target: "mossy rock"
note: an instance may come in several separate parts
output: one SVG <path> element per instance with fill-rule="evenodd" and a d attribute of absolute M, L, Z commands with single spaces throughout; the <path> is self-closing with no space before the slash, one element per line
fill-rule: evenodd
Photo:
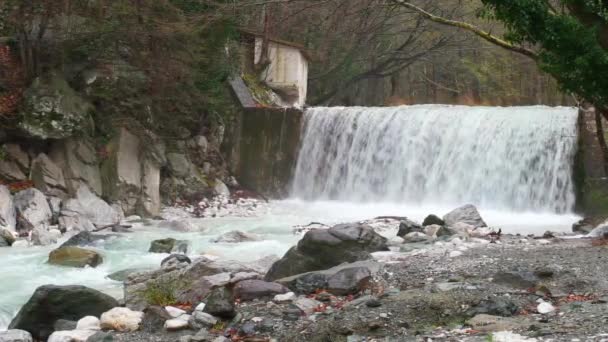
<path fill-rule="evenodd" d="M 85 266 L 95 267 L 103 262 L 102 256 L 97 252 L 77 247 L 70 246 L 66 247 L 61 247 L 52 251 L 49 255 L 48 263 L 50 264 L 63 266 L 84 268 Z"/>

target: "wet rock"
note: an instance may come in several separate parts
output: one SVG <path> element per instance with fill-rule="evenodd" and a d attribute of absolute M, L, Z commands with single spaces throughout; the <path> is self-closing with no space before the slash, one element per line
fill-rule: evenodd
<path fill-rule="evenodd" d="M 47 285 L 37 288 L 33 295 L 21 309 L 9 325 L 9 329 L 21 329 L 30 332 L 34 338 L 41 340 L 46 340 L 53 331 L 53 325 L 58 319 L 77 320 L 88 315 L 98 317 L 103 313 L 119 305 L 115 299 L 98 291 L 82 286 L 64 286 Z"/>
<path fill-rule="evenodd" d="M 67 216 L 80 216 L 88 220 L 97 227 L 109 226 L 120 223 L 121 218 L 120 213 L 107 203 L 95 195 L 87 186 L 83 184 L 78 188 L 75 198 L 67 200 L 64 204 L 62 215 Z"/>
<path fill-rule="evenodd" d="M 447 226 L 451 226 L 459 222 L 469 224 L 475 227 L 485 227 L 487 226 L 478 211 L 476 207 L 470 204 L 467 204 L 452 211 L 444 216 L 443 219 Z"/>
<path fill-rule="evenodd" d="M 259 241 L 262 239 L 258 235 L 250 233 L 239 231 L 231 231 L 221 235 L 217 238 L 212 240 L 212 242 L 217 243 L 237 243 L 244 242 Z"/>
<path fill-rule="evenodd" d="M 378 274 L 382 268 L 380 263 L 373 261 L 361 261 L 349 264 L 344 264 L 331 268 L 327 270 L 310 272 L 280 279 L 276 281 L 286 286 L 294 292 L 307 294 L 312 293 L 319 289 L 327 289 L 328 292 L 337 295 L 345 295 L 359 292 L 368 283 L 372 276 Z"/>
<path fill-rule="evenodd" d="M 236 314 L 234 303 L 234 299 L 233 295 L 230 290 L 224 287 L 220 287 L 213 290 L 205 300 L 206 301 L 206 305 L 203 312 L 222 318 L 228 319 L 232 319 Z"/>
<path fill-rule="evenodd" d="M 387 239 L 379 235 L 370 226 L 358 224 L 341 224 L 325 230 L 312 230 L 306 233 L 296 246 L 291 248 L 282 259 L 273 264 L 266 276 L 265 280 L 269 281 L 311 271 L 326 269 L 347 262 L 353 262 L 372 258 L 370 253 L 381 251 L 388 251 Z"/>
<path fill-rule="evenodd" d="M 16 212 L 13 197 L 10 193 L 9 189 L 5 185 L 0 185 L 0 228 L 6 229 L 10 231 L 15 231 L 16 227 Z"/>
<path fill-rule="evenodd" d="M 184 266 L 192 263 L 191 259 L 185 255 L 181 254 L 171 254 L 171 255 L 165 258 L 161 261 L 161 267 L 175 267 Z"/>
<path fill-rule="evenodd" d="M 103 313 L 100 318 L 100 324 L 102 329 L 107 330 L 112 330 L 120 332 L 132 332 L 138 330 L 143 319 L 144 313 L 139 311 L 133 311 L 127 308 L 119 307 L 115 307 L 108 311 Z"/>
<path fill-rule="evenodd" d="M 79 267 L 81 268 L 86 266 L 95 267 L 103 262 L 103 258 L 97 252 L 76 247 L 69 246 L 71 247 L 61 247 L 52 251 L 49 255 L 48 263 L 50 264 L 64 266 L 75 267 Z"/>
<path fill-rule="evenodd" d="M 77 234 L 71 237 L 60 246 L 63 247 L 67 247 L 71 246 L 76 247 L 80 247 L 93 245 L 97 242 L 105 240 L 110 237 L 107 235 L 95 234 L 88 231 L 82 231 Z"/>
<path fill-rule="evenodd" d="M 402 237 L 404 237 L 409 234 L 415 232 L 421 233 L 424 231 L 423 230 L 422 226 L 417 223 L 407 219 L 400 221 L 399 229 L 397 235 L 397 236 Z"/>
<path fill-rule="evenodd" d="M 30 231 L 38 227 L 42 227 L 47 228 L 52 217 L 52 213 L 44 194 L 35 188 L 31 188 L 18 192 L 14 197 L 14 201 L 17 213 L 18 220 L 17 225 L 19 230 L 24 231 Z"/>
<path fill-rule="evenodd" d="M 0 331 L 0 342 L 33 342 L 33 340 L 32 335 L 28 332 L 23 330 L 15 329 L 11 329 L 13 330 L 4 331 Z"/>
<path fill-rule="evenodd" d="M 254 299 L 269 298 L 276 296 L 274 295 L 283 294 L 289 292 L 289 289 L 282 285 L 278 283 L 271 282 L 267 282 L 260 280 L 246 280 L 239 282 L 235 285 L 233 290 L 235 298 L 238 298 L 244 301 L 249 301 Z"/>
<path fill-rule="evenodd" d="M 445 223 L 442 219 L 437 216 L 433 214 L 429 215 L 423 220 L 422 226 L 436 225 L 443 226 L 445 225 Z"/>
<path fill-rule="evenodd" d="M 183 254 L 187 253 L 188 247 L 188 242 L 183 240 L 178 240 L 170 238 L 163 239 L 152 241 L 148 252 L 155 253 L 170 253 L 174 252 L 183 253 Z"/>
<path fill-rule="evenodd" d="M 189 324 L 191 328 L 196 329 L 212 328 L 219 320 L 210 314 L 200 311 L 194 311 L 189 320 Z"/>

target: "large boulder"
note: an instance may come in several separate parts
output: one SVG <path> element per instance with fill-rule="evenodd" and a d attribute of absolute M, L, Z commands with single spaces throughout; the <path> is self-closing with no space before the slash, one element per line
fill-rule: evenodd
<path fill-rule="evenodd" d="M 66 195 L 67 191 L 67 188 L 62 169 L 57 166 L 46 154 L 41 153 L 33 160 L 32 165 L 31 176 L 35 186 L 39 189 L 43 191 L 46 195 L 62 197 Z"/>
<path fill-rule="evenodd" d="M 55 265 L 81 268 L 86 266 L 95 267 L 103 262 L 103 258 L 97 252 L 80 248 L 78 247 L 69 246 L 67 247 L 61 247 L 52 251 L 49 255 L 48 263 Z"/>
<path fill-rule="evenodd" d="M 11 329 L 13 330 L 4 331 L 0 331 L 0 342 L 33 342 L 33 340 L 32 335 L 28 332 L 23 330 L 15 329 Z"/>
<path fill-rule="evenodd" d="M 30 231 L 37 227 L 47 227 L 50 223 L 52 216 L 52 212 L 45 196 L 42 192 L 34 188 L 19 191 L 14 197 L 15 204 L 18 219 L 17 226 L 20 231 Z"/>
<path fill-rule="evenodd" d="M 100 324 L 102 329 L 107 330 L 113 330 L 121 332 L 132 332 L 138 330 L 145 314 L 140 311 L 133 311 L 127 308 L 121 307 L 116 307 L 102 314 L 100 318 Z"/>
<path fill-rule="evenodd" d="M 107 226 L 119 223 L 121 218 L 119 213 L 107 203 L 98 197 L 85 185 L 81 185 L 76 194 L 76 198 L 70 199 L 65 202 L 62 212 L 62 215 L 70 217 L 78 216 L 88 220 L 97 227 Z"/>
<path fill-rule="evenodd" d="M 235 302 L 233 294 L 230 290 L 225 287 L 217 287 L 206 297 L 205 301 L 206 305 L 203 311 L 204 312 L 217 317 L 228 319 L 232 319 L 236 315 L 235 306 Z"/>
<path fill-rule="evenodd" d="M 267 282 L 260 280 L 246 280 L 238 282 L 234 287 L 233 290 L 234 297 L 244 301 L 247 301 L 255 299 L 267 298 L 271 298 L 278 294 L 283 294 L 289 292 L 289 289 L 282 285 L 278 283 L 272 282 Z"/>
<path fill-rule="evenodd" d="M 437 225 L 441 226 L 445 225 L 445 221 L 433 214 L 429 214 L 423 221 L 422 226 Z"/>
<path fill-rule="evenodd" d="M 451 226 L 459 222 L 468 224 L 474 226 L 475 228 L 480 227 L 485 227 L 487 226 L 475 206 L 470 204 L 467 204 L 452 211 L 444 216 L 443 220 L 447 226 Z"/>
<path fill-rule="evenodd" d="M 323 289 L 335 295 L 342 295 L 355 294 L 367 286 L 372 277 L 379 274 L 382 269 L 382 265 L 375 261 L 367 260 L 369 261 L 361 261 L 339 265 L 326 270 L 309 272 L 288 277 L 276 280 L 276 282 L 284 285 L 294 292 L 305 294 L 313 293 L 319 289 Z"/>
<path fill-rule="evenodd" d="M 37 340 L 46 340 L 54 330 L 53 325 L 59 319 L 73 320 L 74 321 L 86 316 L 94 316 L 98 317 L 103 313 L 115 307 L 119 306 L 119 303 L 113 298 L 96 290 L 82 286 L 65 286 L 45 285 L 36 289 L 33 295 L 21 309 L 9 325 L 9 329 L 19 329 L 27 331 Z"/>
<path fill-rule="evenodd" d="M 157 240 L 152 241 L 148 252 L 155 253 L 169 253 L 176 252 L 185 254 L 188 250 L 188 242 L 183 240 L 178 240 L 171 238 L 167 238 L 163 239 Z"/>
<path fill-rule="evenodd" d="M 19 166 L 17 162 L 9 160 L 0 159 L 0 179 L 5 181 L 14 182 L 23 181 L 27 179 L 27 175 L 24 172 Z"/>
<path fill-rule="evenodd" d="M 296 246 L 291 248 L 279 261 L 275 262 L 266 275 L 265 280 L 270 281 L 307 272 L 326 269 L 347 262 L 353 262 L 371 258 L 370 253 L 388 250 L 387 239 L 376 233 L 371 227 L 361 224 L 340 224 L 328 229 L 312 230 L 306 233 Z"/>
<path fill-rule="evenodd" d="M 36 78 L 24 94 L 24 101 L 18 127 L 27 135 L 41 139 L 62 139 L 67 138 L 79 132 L 86 132 L 91 126 L 91 118 L 89 114 L 92 106 L 77 94 L 59 74 L 53 72 Z"/>
<path fill-rule="evenodd" d="M 75 196 L 80 186 L 84 184 L 93 191 L 96 195 L 101 196 L 103 190 L 98 158 L 97 153 L 91 141 L 86 138 L 71 138 L 55 142 L 52 147 L 49 156 L 54 163 L 63 170 L 66 184 L 71 196 Z"/>
<path fill-rule="evenodd" d="M 12 196 L 8 188 L 4 185 L 0 185 L 0 228 L 7 229 L 11 231 L 15 231 L 16 227 L 16 212 Z"/>
<path fill-rule="evenodd" d="M 397 235 L 397 236 L 401 237 L 405 237 L 407 235 L 411 233 L 416 232 L 418 233 L 423 232 L 423 227 L 419 224 L 415 222 L 408 219 L 405 219 L 400 222 L 399 229 Z"/>
<path fill-rule="evenodd" d="M 61 236 L 61 232 L 56 229 L 49 229 L 46 227 L 35 227 L 31 232 L 31 241 L 34 245 L 41 246 L 45 246 L 50 245 L 56 243 Z"/>

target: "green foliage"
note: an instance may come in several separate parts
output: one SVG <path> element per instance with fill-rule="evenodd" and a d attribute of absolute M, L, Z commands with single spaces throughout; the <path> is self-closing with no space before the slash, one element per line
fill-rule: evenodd
<path fill-rule="evenodd" d="M 162 284 L 154 283 L 147 286 L 144 293 L 144 297 L 149 304 L 152 305 L 167 306 L 176 304 L 177 302 L 173 287 L 169 284 Z"/>

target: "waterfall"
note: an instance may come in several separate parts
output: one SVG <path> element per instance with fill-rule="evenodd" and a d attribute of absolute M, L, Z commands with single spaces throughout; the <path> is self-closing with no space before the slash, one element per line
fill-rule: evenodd
<path fill-rule="evenodd" d="M 304 131 L 292 187 L 292 196 L 308 200 L 334 200 L 354 202 L 386 202 L 416 204 L 436 204 L 459 205 L 470 203 L 486 208 L 501 210 L 565 213 L 572 211 L 575 200 L 572 172 L 577 140 L 577 109 L 567 107 L 479 107 L 436 105 L 418 105 L 395 107 L 318 107 L 308 109 L 305 114 Z"/>

